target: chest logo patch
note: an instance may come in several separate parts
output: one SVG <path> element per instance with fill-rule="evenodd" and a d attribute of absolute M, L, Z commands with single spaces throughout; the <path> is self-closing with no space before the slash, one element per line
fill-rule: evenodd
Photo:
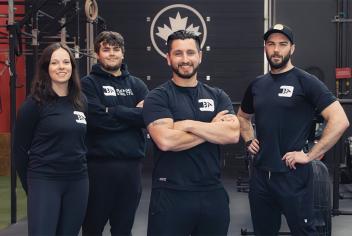
<path fill-rule="evenodd" d="M 115 97 L 116 95 L 119 96 L 132 96 L 134 95 L 132 89 L 116 89 L 116 93 Z"/>
<path fill-rule="evenodd" d="M 114 88 L 115 87 L 109 86 L 101 86 L 103 87 L 104 95 L 107 96 L 116 96 L 116 92 Z"/>
<path fill-rule="evenodd" d="M 200 111 L 209 111 L 213 112 L 215 110 L 214 101 L 211 99 L 199 99 L 198 102 L 199 102 L 201 106 L 200 107 Z"/>
<path fill-rule="evenodd" d="M 79 111 L 74 111 L 73 113 L 76 117 L 76 122 L 82 124 L 87 124 L 86 122 L 86 118 L 84 113 Z"/>
<path fill-rule="evenodd" d="M 281 91 L 282 92 L 278 93 L 278 96 L 281 97 L 292 97 L 294 89 L 294 87 L 292 86 L 288 86 L 284 85 L 280 87 Z"/>

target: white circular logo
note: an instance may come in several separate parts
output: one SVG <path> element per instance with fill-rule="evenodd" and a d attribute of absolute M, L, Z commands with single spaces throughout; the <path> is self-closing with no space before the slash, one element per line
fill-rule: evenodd
<path fill-rule="evenodd" d="M 166 42 L 169 35 L 179 30 L 187 30 L 193 32 L 201 38 L 201 49 L 204 45 L 207 37 L 207 30 L 205 22 L 202 16 L 198 11 L 191 7 L 187 5 L 181 4 L 174 4 L 166 7 L 159 11 L 154 18 L 151 25 L 150 32 L 151 41 L 155 49 L 161 56 L 166 57 L 166 53 L 163 51 L 166 51 Z M 164 50 L 160 49 L 164 47 Z"/>

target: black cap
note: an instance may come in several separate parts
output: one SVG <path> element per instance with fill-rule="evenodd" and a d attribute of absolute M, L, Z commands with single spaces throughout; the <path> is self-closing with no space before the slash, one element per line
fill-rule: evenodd
<path fill-rule="evenodd" d="M 289 27 L 282 24 L 276 24 L 267 31 L 264 35 L 264 40 L 266 41 L 271 34 L 274 33 L 280 33 L 285 35 L 290 41 L 293 45 L 293 33 L 291 29 Z"/>

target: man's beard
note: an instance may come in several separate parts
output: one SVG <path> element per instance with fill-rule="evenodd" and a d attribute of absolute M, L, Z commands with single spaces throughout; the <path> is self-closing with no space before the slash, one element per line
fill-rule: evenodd
<path fill-rule="evenodd" d="M 180 78 L 185 79 L 189 79 L 193 77 L 197 72 L 199 67 L 199 63 L 196 67 L 193 67 L 193 71 L 190 73 L 186 74 L 182 74 L 179 69 L 179 67 L 183 66 L 184 65 L 192 66 L 192 65 L 188 63 L 185 63 L 177 65 L 177 67 L 171 66 L 173 72 L 179 76 Z"/>
<path fill-rule="evenodd" d="M 119 63 L 115 65 L 109 65 L 105 63 L 100 62 L 100 64 L 105 71 L 112 72 L 118 71 L 121 67 L 121 63 Z"/>
<path fill-rule="evenodd" d="M 291 55 L 289 52 L 286 56 L 282 56 L 282 62 L 277 64 L 278 63 L 273 62 L 271 59 L 272 57 L 277 56 L 277 54 L 273 54 L 269 59 L 268 55 L 266 56 L 271 68 L 274 69 L 278 69 L 282 68 L 286 66 L 291 57 Z"/>

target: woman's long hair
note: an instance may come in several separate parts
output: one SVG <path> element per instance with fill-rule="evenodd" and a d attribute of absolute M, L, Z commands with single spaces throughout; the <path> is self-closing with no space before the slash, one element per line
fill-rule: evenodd
<path fill-rule="evenodd" d="M 58 96 L 52 88 L 52 82 L 51 78 L 49 74 L 49 66 L 52 55 L 55 51 L 61 48 L 68 52 L 70 59 L 72 67 L 72 73 L 70 78 L 68 82 L 68 96 L 70 100 L 76 109 L 82 111 L 84 110 L 83 99 L 83 95 L 81 91 L 81 88 L 79 76 L 78 77 L 76 62 L 69 48 L 65 44 L 58 42 L 59 43 L 54 43 L 48 46 L 44 49 L 41 57 L 38 62 L 34 79 L 32 83 L 31 90 L 31 95 L 39 104 L 43 104 L 49 102 L 55 101 L 58 97 Z"/>

